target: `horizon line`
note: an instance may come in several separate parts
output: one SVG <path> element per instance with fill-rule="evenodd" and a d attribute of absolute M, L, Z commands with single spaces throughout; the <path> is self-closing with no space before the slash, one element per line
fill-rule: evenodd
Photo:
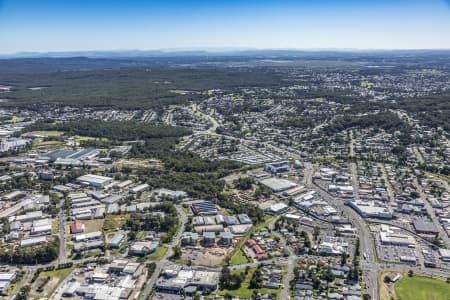
<path fill-rule="evenodd" d="M 76 53 L 107 53 L 136 52 L 160 52 L 164 54 L 187 52 L 193 52 L 218 53 L 216 54 L 225 53 L 234 53 L 253 51 L 259 52 L 272 51 L 279 51 L 318 52 L 388 52 L 390 51 L 395 52 L 408 51 L 412 52 L 425 51 L 450 51 L 450 48 L 331 48 L 261 48 L 239 47 L 209 47 L 199 48 L 164 48 L 142 49 L 95 49 L 73 50 L 60 50 L 36 51 L 0 52 L 0 56 L 7 57 L 21 56 L 26 59 L 26 55 L 30 55 L 34 56 L 45 55 L 51 56 L 52 55 Z"/>

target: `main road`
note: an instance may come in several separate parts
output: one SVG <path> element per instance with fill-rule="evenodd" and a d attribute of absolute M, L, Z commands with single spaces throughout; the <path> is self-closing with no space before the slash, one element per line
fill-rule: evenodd
<path fill-rule="evenodd" d="M 361 216 L 352 209 L 345 205 L 344 201 L 331 195 L 313 182 L 312 177 L 314 170 L 313 166 L 309 163 L 305 163 L 305 177 L 304 181 L 307 187 L 317 192 L 324 200 L 344 213 L 349 219 L 353 226 L 357 228 L 359 237 L 361 253 L 365 253 L 365 258 L 362 259 L 361 265 L 364 271 L 367 291 L 370 295 L 372 299 L 378 299 L 378 291 L 377 272 L 373 271 L 379 269 L 376 261 L 376 256 L 372 242 L 372 236 L 367 224 Z M 357 174 L 357 168 L 355 163 L 351 163 L 350 167 L 352 175 L 352 180 L 354 191 L 354 198 L 359 199 L 359 186 Z"/>
<path fill-rule="evenodd" d="M 61 199 L 59 206 L 58 225 L 58 232 L 59 234 L 60 246 L 59 263 L 63 263 L 67 262 L 67 258 L 66 239 L 65 228 L 65 224 L 64 219 L 65 221 L 64 206 L 64 199 Z"/>
<path fill-rule="evenodd" d="M 140 295 L 139 299 L 143 300 L 147 300 L 152 291 L 163 268 L 169 264 L 169 258 L 173 253 L 172 248 L 179 244 L 182 235 L 185 230 L 185 225 L 188 219 L 186 215 L 180 205 L 176 205 L 177 212 L 180 217 L 180 226 L 178 231 L 175 237 L 173 238 L 171 243 L 166 246 L 168 246 L 168 250 L 163 258 L 155 263 L 156 267 L 154 272 L 151 277 L 146 284 L 144 289 Z"/>

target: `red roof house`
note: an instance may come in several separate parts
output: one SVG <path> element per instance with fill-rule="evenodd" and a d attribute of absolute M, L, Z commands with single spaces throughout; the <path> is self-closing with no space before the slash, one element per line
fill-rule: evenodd
<path fill-rule="evenodd" d="M 75 222 L 71 224 L 70 229 L 71 233 L 74 234 L 79 233 L 83 233 L 85 229 L 85 224 L 78 220 L 75 221 Z"/>

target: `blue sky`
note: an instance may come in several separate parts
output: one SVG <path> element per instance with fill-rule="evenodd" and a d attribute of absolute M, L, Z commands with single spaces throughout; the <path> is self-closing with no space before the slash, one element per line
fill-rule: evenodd
<path fill-rule="evenodd" d="M 150 0 L 0 0 L 0 53 L 11 53 L 23 51 L 55 51 L 148 49 L 287 49 L 353 48 L 364 49 L 450 49 L 450 0 L 341 0 L 337 1 L 325 0 L 186 0 L 182 1 L 170 0 L 160 1 Z"/>

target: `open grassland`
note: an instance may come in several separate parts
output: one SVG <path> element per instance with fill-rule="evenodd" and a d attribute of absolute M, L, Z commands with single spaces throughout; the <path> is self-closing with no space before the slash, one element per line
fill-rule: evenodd
<path fill-rule="evenodd" d="M 167 247 L 166 247 L 161 246 L 157 248 L 155 252 L 147 256 L 147 259 L 150 260 L 155 261 L 160 260 L 164 257 L 168 250 Z"/>
<path fill-rule="evenodd" d="M 443 280 L 426 277 L 417 276 L 411 277 L 405 276 L 397 282 L 394 286 L 395 291 L 397 300 L 450 300 L 450 285 Z"/>
<path fill-rule="evenodd" d="M 39 274 L 39 278 L 41 278 L 45 284 L 43 287 L 43 291 L 42 292 L 38 292 L 38 294 L 42 294 L 41 293 L 46 295 L 46 297 L 50 297 L 62 281 L 73 271 L 74 267 L 69 267 L 71 268 L 57 269 L 59 270 L 46 271 Z M 45 280 L 45 278 L 49 278 L 49 281 Z"/>
<path fill-rule="evenodd" d="M 107 138 L 102 138 L 86 136 L 75 135 L 73 138 L 76 142 L 91 141 L 95 141 L 106 142 L 110 140 Z"/>
<path fill-rule="evenodd" d="M 242 283 L 239 289 L 233 290 L 218 290 L 218 294 L 222 296 L 229 295 L 236 297 L 251 299 L 254 290 L 249 288 L 250 281 L 253 276 L 253 274 L 256 270 L 256 268 L 251 268 Z M 272 294 L 276 296 L 276 299 L 279 299 L 281 289 L 272 289 L 262 288 L 255 291 L 264 294 Z M 233 274 L 241 274 L 245 272 L 245 270 L 235 270 L 230 273 Z"/>
<path fill-rule="evenodd" d="M 65 133 L 61 131 L 54 131 L 50 130 L 48 131 L 32 131 L 24 133 L 23 136 L 34 136 L 51 137 L 59 137 L 63 135 Z"/>
<path fill-rule="evenodd" d="M 107 215 L 104 220 L 103 226 L 103 230 L 106 232 L 116 230 L 117 228 L 121 228 L 130 217 L 130 214 L 122 214 L 120 215 Z"/>
<path fill-rule="evenodd" d="M 249 261 L 247 257 L 245 255 L 242 249 L 240 249 L 236 251 L 231 258 L 230 263 L 231 266 L 235 265 L 239 265 L 248 263 Z"/>
<path fill-rule="evenodd" d="M 60 148 L 64 147 L 64 143 L 60 141 L 35 141 L 37 142 L 33 142 L 32 147 L 33 145 L 33 149 L 38 149 L 43 150 L 47 149 L 51 150 L 56 148 Z"/>

